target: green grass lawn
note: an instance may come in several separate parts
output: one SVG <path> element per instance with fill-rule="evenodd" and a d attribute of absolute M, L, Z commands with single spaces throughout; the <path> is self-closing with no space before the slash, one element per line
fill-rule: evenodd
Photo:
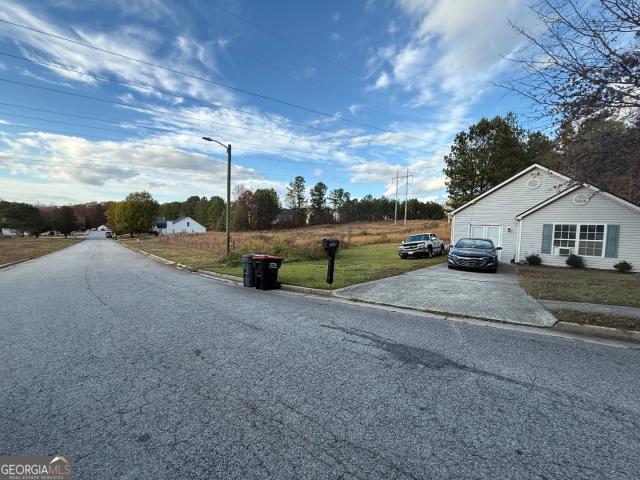
<path fill-rule="evenodd" d="M 339 250 L 335 265 L 333 289 L 339 288 L 354 284 L 401 274 L 413 270 L 445 262 L 446 256 L 438 256 L 428 259 L 401 260 L 397 254 L 397 244 L 392 244 L 378 244 L 354 247 Z M 242 266 L 228 266 L 211 259 L 207 254 L 179 245 L 156 241 L 124 241 L 133 247 L 194 268 L 242 277 Z M 324 289 L 328 288 L 326 282 L 327 260 L 310 260 L 291 258 L 284 261 L 278 275 L 279 281 L 285 284 Z"/>
<path fill-rule="evenodd" d="M 519 270 L 519 280 L 521 285 L 529 294 L 538 299 L 571 301 L 578 302 L 640 307 L 640 274 L 623 274 L 616 271 L 606 270 L 566 268 L 558 267 L 534 266 L 521 266 Z"/>
<path fill-rule="evenodd" d="M 445 260 L 446 256 L 438 256 L 428 259 L 412 259 L 402 260 L 397 256 L 397 244 L 376 244 L 339 250 L 335 265 L 333 289 L 339 288 L 355 284 L 401 274 L 413 270 L 441 263 Z M 327 289 L 326 278 L 327 260 L 294 260 L 287 262 L 286 258 L 279 272 L 279 282 L 286 284 L 323 289 Z M 221 273 L 242 276 L 242 267 L 224 267 L 217 264 L 205 269 Z"/>

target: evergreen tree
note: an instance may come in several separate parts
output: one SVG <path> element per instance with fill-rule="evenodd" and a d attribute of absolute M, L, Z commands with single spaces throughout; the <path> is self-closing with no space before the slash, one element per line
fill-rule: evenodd
<path fill-rule="evenodd" d="M 51 227 L 55 230 L 63 234 L 65 238 L 73 231 L 79 227 L 73 207 L 67 206 L 63 206 L 62 207 L 58 207 L 53 211 Z"/>
<path fill-rule="evenodd" d="M 485 192 L 532 164 L 552 150 L 552 144 L 541 132 L 527 133 L 518 125 L 517 118 L 512 112 L 503 117 L 497 116 L 490 120 L 485 118 L 469 128 L 467 132 L 461 132 L 456 135 L 449 155 L 445 156 L 446 167 L 443 171 L 447 177 L 447 185 L 450 207 L 456 208 Z"/>
<path fill-rule="evenodd" d="M 277 193 L 273 188 L 265 189 L 257 189 L 253 195 L 253 199 L 256 210 L 256 228 L 260 230 L 269 228 L 276 217 L 280 210 L 279 198 Z"/>
<path fill-rule="evenodd" d="M 330 211 L 327 207 L 327 201 L 326 197 L 327 187 L 323 182 L 318 182 L 310 191 L 310 213 L 309 222 L 315 225 L 329 223 L 331 222 L 331 215 Z"/>
<path fill-rule="evenodd" d="M 288 206 L 293 210 L 292 220 L 293 226 L 300 226 L 306 224 L 306 214 L 305 183 L 304 177 L 300 176 L 296 176 L 294 180 L 289 185 L 287 189 L 287 195 L 286 197 Z"/>

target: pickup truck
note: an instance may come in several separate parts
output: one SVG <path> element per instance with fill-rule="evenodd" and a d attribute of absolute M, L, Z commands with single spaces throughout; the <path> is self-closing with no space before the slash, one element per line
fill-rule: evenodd
<path fill-rule="evenodd" d="M 446 246 L 445 242 L 432 233 L 422 233 L 408 236 L 399 246 L 398 255 L 403 259 L 420 256 L 430 257 L 434 254 L 440 254 L 442 255 L 446 253 Z"/>

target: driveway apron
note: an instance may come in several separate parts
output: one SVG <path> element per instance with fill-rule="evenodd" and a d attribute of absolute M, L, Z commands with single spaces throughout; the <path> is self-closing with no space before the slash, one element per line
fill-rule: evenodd
<path fill-rule="evenodd" d="M 448 269 L 445 263 L 393 277 L 343 288 L 334 292 L 336 296 L 349 299 L 433 312 L 479 318 L 488 320 L 544 327 L 552 326 L 558 320 L 538 302 L 528 295 L 518 284 L 516 267 L 510 264 L 501 264 L 498 273 L 494 274 L 485 272 L 454 270 Z"/>

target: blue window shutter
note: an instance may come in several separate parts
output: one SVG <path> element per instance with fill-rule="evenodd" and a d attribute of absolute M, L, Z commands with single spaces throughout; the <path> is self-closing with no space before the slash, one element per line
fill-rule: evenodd
<path fill-rule="evenodd" d="M 619 235 L 620 225 L 607 225 L 607 234 L 605 252 L 605 257 L 612 258 L 617 258 L 618 254 Z"/>
<path fill-rule="evenodd" d="M 550 254 L 551 252 L 552 237 L 553 229 L 553 224 L 543 224 L 542 242 L 541 249 L 541 253 L 546 254 Z"/>

